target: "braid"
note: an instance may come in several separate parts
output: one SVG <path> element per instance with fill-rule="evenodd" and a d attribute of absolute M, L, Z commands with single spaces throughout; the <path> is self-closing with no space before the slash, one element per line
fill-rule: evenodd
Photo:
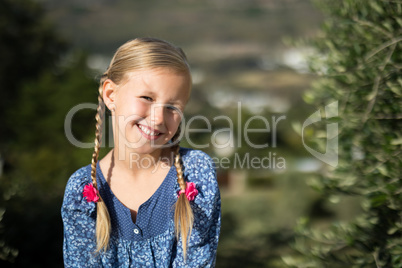
<path fill-rule="evenodd" d="M 175 223 L 176 238 L 179 240 L 179 233 L 182 240 L 182 242 L 184 257 L 186 260 L 187 242 L 188 238 L 191 234 L 194 218 L 192 210 L 189 202 L 184 193 L 181 193 L 178 198 L 177 202 L 176 202 L 174 219 Z M 180 186 L 181 191 L 186 189 L 186 185 L 183 174 L 181 160 L 179 150 L 180 149 L 179 145 L 175 145 L 173 148 L 175 152 L 175 159 L 174 164 L 176 168 L 177 174 L 177 181 Z"/>
<path fill-rule="evenodd" d="M 186 184 L 184 179 L 183 174 L 182 168 L 180 155 L 179 151 L 180 147 L 177 145 L 176 144 L 175 153 L 175 162 L 174 164 L 176 168 L 177 174 L 177 181 L 180 186 L 181 191 L 186 189 Z"/>
<path fill-rule="evenodd" d="M 109 214 L 106 205 L 103 200 L 99 193 L 99 200 L 97 203 L 96 231 L 97 252 L 104 251 L 107 249 L 109 241 L 110 235 L 110 231 L 111 227 Z M 105 105 L 102 96 L 102 88 L 104 80 L 106 79 L 104 74 L 101 79 L 99 90 L 98 102 L 97 113 L 95 117 L 96 121 L 95 143 L 94 150 L 92 155 L 91 168 L 91 175 L 93 186 L 99 191 L 96 178 L 96 167 L 98 160 L 101 143 L 102 133 L 102 126 L 105 109 Z"/>
<path fill-rule="evenodd" d="M 91 168 L 91 176 L 94 187 L 97 188 L 96 171 L 96 167 L 98 160 L 101 142 L 102 134 L 102 125 L 103 121 L 104 105 L 103 100 L 101 96 L 98 96 L 98 104 L 96 116 L 95 117 L 96 121 L 95 142 L 94 151 L 92 155 Z"/>

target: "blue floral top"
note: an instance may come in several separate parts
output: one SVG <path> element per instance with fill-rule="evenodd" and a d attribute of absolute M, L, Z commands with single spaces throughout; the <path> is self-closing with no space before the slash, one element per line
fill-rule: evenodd
<path fill-rule="evenodd" d="M 190 202 L 194 215 L 194 223 L 191 235 L 188 242 L 186 262 L 183 258 L 182 241 L 175 238 L 173 217 L 174 213 L 174 205 L 177 199 L 177 193 L 180 189 L 177 180 L 176 168 L 172 166 L 168 174 L 160 186 L 150 198 L 139 207 L 135 224 L 132 220 L 130 210 L 121 203 L 114 195 L 106 181 L 98 165 L 97 170 L 97 180 L 100 194 L 108 207 L 112 225 L 112 230 L 109 248 L 105 253 L 95 254 L 96 244 L 95 234 L 96 216 L 96 208 L 95 203 L 86 201 L 83 197 L 83 187 L 91 182 L 91 169 L 89 165 L 78 170 L 70 178 L 67 184 L 61 212 L 64 226 L 64 262 L 66 267 L 209 267 L 214 267 L 215 263 L 221 220 L 221 204 L 215 169 L 211 158 L 201 151 L 181 148 L 180 152 L 182 156 L 184 174 L 187 181 L 195 183 L 199 194 Z"/>

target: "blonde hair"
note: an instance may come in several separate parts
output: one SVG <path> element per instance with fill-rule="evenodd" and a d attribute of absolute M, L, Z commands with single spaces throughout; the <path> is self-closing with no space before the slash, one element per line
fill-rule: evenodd
<path fill-rule="evenodd" d="M 91 163 L 91 176 L 94 187 L 98 189 L 96 178 L 96 167 L 98 160 L 102 135 L 101 130 L 105 109 L 105 105 L 103 99 L 103 84 L 106 79 L 111 79 L 114 83 L 119 84 L 125 79 L 127 73 L 131 71 L 150 69 L 162 67 L 167 68 L 179 73 L 185 73 L 191 78 L 190 72 L 186 57 L 183 51 L 179 48 L 165 41 L 153 38 L 137 38 L 122 45 L 116 52 L 107 70 L 102 76 L 100 80 L 98 103 L 99 101 L 96 117 L 95 145 Z M 190 236 L 193 224 L 193 213 L 189 201 L 183 193 L 178 196 L 175 206 L 175 212 L 174 216 L 175 230 L 177 241 L 181 236 L 183 248 L 184 258 L 186 258 L 188 236 Z M 110 217 L 106 206 L 101 196 L 97 203 L 96 232 L 97 252 L 106 251 L 110 240 L 111 226 Z M 177 180 L 181 190 L 186 190 L 186 184 L 183 174 L 178 142 L 172 149 L 175 154 L 174 164 L 177 172 Z M 175 142 L 180 132 L 180 127 L 172 139 Z"/>

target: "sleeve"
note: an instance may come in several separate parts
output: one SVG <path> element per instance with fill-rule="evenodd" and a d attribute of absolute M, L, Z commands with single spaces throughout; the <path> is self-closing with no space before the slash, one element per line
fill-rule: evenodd
<path fill-rule="evenodd" d="M 89 182 L 87 177 L 85 177 L 84 170 L 79 170 L 70 177 L 66 187 L 61 213 L 63 222 L 64 237 L 63 246 L 64 267 L 101 267 L 100 258 L 95 254 L 96 246 L 95 232 L 96 220 L 96 210 L 94 202 L 87 202 L 83 197 L 82 192 L 85 185 Z"/>
<path fill-rule="evenodd" d="M 215 267 L 216 257 L 221 224 L 221 202 L 220 193 L 216 177 L 216 172 L 214 164 L 211 158 L 204 153 L 198 153 L 196 157 L 184 163 L 185 169 L 185 175 L 187 175 L 187 180 L 195 183 L 198 193 L 194 200 L 190 202 L 194 215 L 194 224 L 187 248 L 187 258 L 185 263 L 183 260 L 183 253 L 181 239 L 177 245 L 177 256 L 172 267 Z"/>

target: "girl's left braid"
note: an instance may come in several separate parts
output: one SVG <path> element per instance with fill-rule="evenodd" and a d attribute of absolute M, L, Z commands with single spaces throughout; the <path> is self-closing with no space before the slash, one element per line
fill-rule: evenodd
<path fill-rule="evenodd" d="M 98 160 L 101 143 L 102 133 L 102 127 L 103 119 L 105 111 L 105 106 L 102 95 L 103 91 L 103 82 L 107 79 L 107 74 L 104 74 L 101 78 L 99 90 L 98 102 L 97 113 L 95 117 L 96 121 L 95 143 L 94 150 L 92 155 L 91 168 L 91 176 L 93 185 L 98 191 L 99 201 L 95 204 L 97 204 L 96 231 L 96 235 L 97 247 L 96 252 L 105 251 L 108 247 L 110 236 L 111 225 L 110 218 L 106 205 L 99 193 L 96 177 L 96 167 Z"/>
<path fill-rule="evenodd" d="M 98 160 L 101 143 L 102 135 L 102 128 L 103 120 L 105 109 L 105 105 L 103 99 L 103 84 L 106 79 L 108 73 L 104 73 L 106 74 L 103 74 L 100 80 L 99 92 L 98 99 L 98 104 L 96 116 L 95 117 L 96 121 L 95 142 L 94 151 L 92 155 L 91 168 L 91 174 L 92 182 L 94 187 L 97 188 L 96 171 L 96 167 Z"/>
<path fill-rule="evenodd" d="M 98 102 L 97 113 L 95 117 L 96 121 L 95 141 L 94 151 L 92 155 L 91 168 L 91 174 L 92 182 L 94 187 L 97 188 L 96 171 L 96 167 L 98 160 L 101 143 L 102 133 L 102 127 L 104 110 L 104 104 L 101 95 L 99 95 L 98 98 Z"/>

